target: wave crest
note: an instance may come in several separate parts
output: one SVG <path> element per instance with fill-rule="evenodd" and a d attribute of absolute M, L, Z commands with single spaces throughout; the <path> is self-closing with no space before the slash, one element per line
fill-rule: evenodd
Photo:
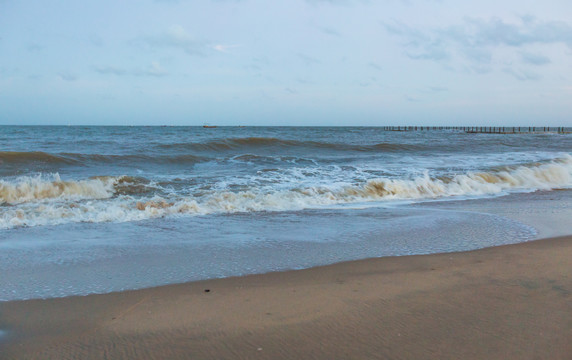
<path fill-rule="evenodd" d="M 31 163 L 36 164 L 52 165 L 56 166 L 61 165 L 79 165 L 94 164 L 133 163 L 156 163 L 161 164 L 165 162 L 175 164 L 193 164 L 208 160 L 208 158 L 196 156 L 189 154 L 162 155 L 150 156 L 145 155 L 125 154 L 121 155 L 101 154 L 62 153 L 53 154 L 42 152 L 0 152 L 0 165 L 16 165 L 20 166 Z"/>
<path fill-rule="evenodd" d="M 62 181 L 58 174 L 53 174 L 49 175 L 23 176 L 18 178 L 11 182 L 0 180 L 0 204 L 6 203 L 11 205 L 48 199 L 104 199 L 113 196 L 114 192 L 114 185 L 120 178 L 108 177 L 101 177 L 84 180 L 74 181 Z"/>
<path fill-rule="evenodd" d="M 18 164 L 30 162 L 40 162 L 54 164 L 72 164 L 78 162 L 75 160 L 65 156 L 55 155 L 43 152 L 20 152 L 4 151 L 0 151 L 0 164 Z"/>
<path fill-rule="evenodd" d="M 478 172 L 469 172 L 446 177 L 431 177 L 428 172 L 416 178 L 404 179 L 376 178 L 363 183 L 285 189 L 281 190 L 249 186 L 243 191 L 218 190 L 214 188 L 193 195 L 173 194 L 161 196 L 156 192 L 153 184 L 146 179 L 126 176 L 118 177 L 101 177 L 77 181 L 62 181 L 57 174 L 50 177 L 23 177 L 12 183 L 0 182 L 0 200 L 13 206 L 0 207 L 0 228 L 77 222 L 134 221 L 180 214 L 197 215 L 268 211 L 289 211 L 341 204 L 398 200 L 438 199 L 443 197 L 492 195 L 516 191 L 530 191 L 572 187 L 572 156 L 566 156 L 548 163 L 523 165 Z M 95 201 L 76 201 L 88 198 Z M 46 199 L 59 200 L 52 203 Z"/>
<path fill-rule="evenodd" d="M 471 172 L 450 177 L 432 178 L 427 173 L 423 176 L 411 180 L 385 179 L 370 180 L 364 187 L 346 189 L 344 194 L 363 198 L 392 199 L 412 199 L 435 198 L 449 196 L 474 196 L 499 193 L 512 190 L 545 190 L 572 185 L 572 156 L 551 163 L 533 166 L 520 166 L 492 172 Z"/>
<path fill-rule="evenodd" d="M 362 152 L 367 151 L 389 152 L 396 151 L 420 150 L 424 146 L 409 144 L 385 143 L 380 143 L 368 145 L 364 145 L 337 143 L 314 141 L 305 141 L 282 139 L 270 137 L 247 137 L 245 138 L 234 138 L 215 140 L 203 143 L 179 143 L 160 145 L 159 147 L 163 149 L 176 150 L 209 151 L 245 150 L 267 147 L 280 148 L 300 148 L 323 149 L 345 151 L 358 151 Z"/>

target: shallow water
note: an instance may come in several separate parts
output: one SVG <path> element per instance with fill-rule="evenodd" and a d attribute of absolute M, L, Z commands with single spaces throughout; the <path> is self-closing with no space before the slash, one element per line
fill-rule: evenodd
<path fill-rule="evenodd" d="M 536 235 L 534 229 L 512 220 L 490 215 L 437 210 L 367 208 L 360 210 L 309 210 L 297 212 L 284 212 L 205 216 L 181 219 L 157 219 L 131 223 L 73 224 L 40 228 L 36 227 L 8 231 L 0 242 L 1 300 L 54 297 L 116 291 L 196 280 L 308 267 L 361 258 L 459 251 L 530 240 Z"/>

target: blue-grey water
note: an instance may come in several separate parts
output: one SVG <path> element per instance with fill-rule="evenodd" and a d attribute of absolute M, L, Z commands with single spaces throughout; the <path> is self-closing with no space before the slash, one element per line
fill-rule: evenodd
<path fill-rule="evenodd" d="M 376 128 L 232 127 L 38 127 L 2 126 L 0 134 L 0 301 L 109 292 L 203 279 L 301 268 L 360 258 L 459 251 L 536 239 L 543 224 L 559 224 L 561 233 L 569 232 L 565 219 L 571 207 L 572 165 L 572 134 L 476 134 L 455 130 L 397 132 Z"/>

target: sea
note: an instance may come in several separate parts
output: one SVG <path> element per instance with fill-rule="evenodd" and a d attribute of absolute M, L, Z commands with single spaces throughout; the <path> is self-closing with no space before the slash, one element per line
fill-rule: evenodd
<path fill-rule="evenodd" d="M 572 134 L 553 132 L 504 134 L 474 133 L 458 129 L 427 128 L 415 131 L 396 131 L 380 127 L 211 127 L 0 126 L 0 301 L 71 296 L 113 292 L 199 280 L 304 268 L 366 258 L 464 251 L 572 233 Z"/>

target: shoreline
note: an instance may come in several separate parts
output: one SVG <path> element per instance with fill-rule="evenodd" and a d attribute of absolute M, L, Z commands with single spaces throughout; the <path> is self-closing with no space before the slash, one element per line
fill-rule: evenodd
<path fill-rule="evenodd" d="M 0 342 L 0 359 L 78 358 L 86 359 L 107 357 L 115 359 L 178 358 L 312 358 L 323 359 L 340 358 L 523 358 L 569 358 L 572 354 L 572 279 L 568 274 L 572 266 L 572 235 L 463 252 L 364 259 L 305 269 L 208 280 L 113 293 L 40 300 L 26 300 L 0 303 L 0 330 L 9 331 Z"/>

